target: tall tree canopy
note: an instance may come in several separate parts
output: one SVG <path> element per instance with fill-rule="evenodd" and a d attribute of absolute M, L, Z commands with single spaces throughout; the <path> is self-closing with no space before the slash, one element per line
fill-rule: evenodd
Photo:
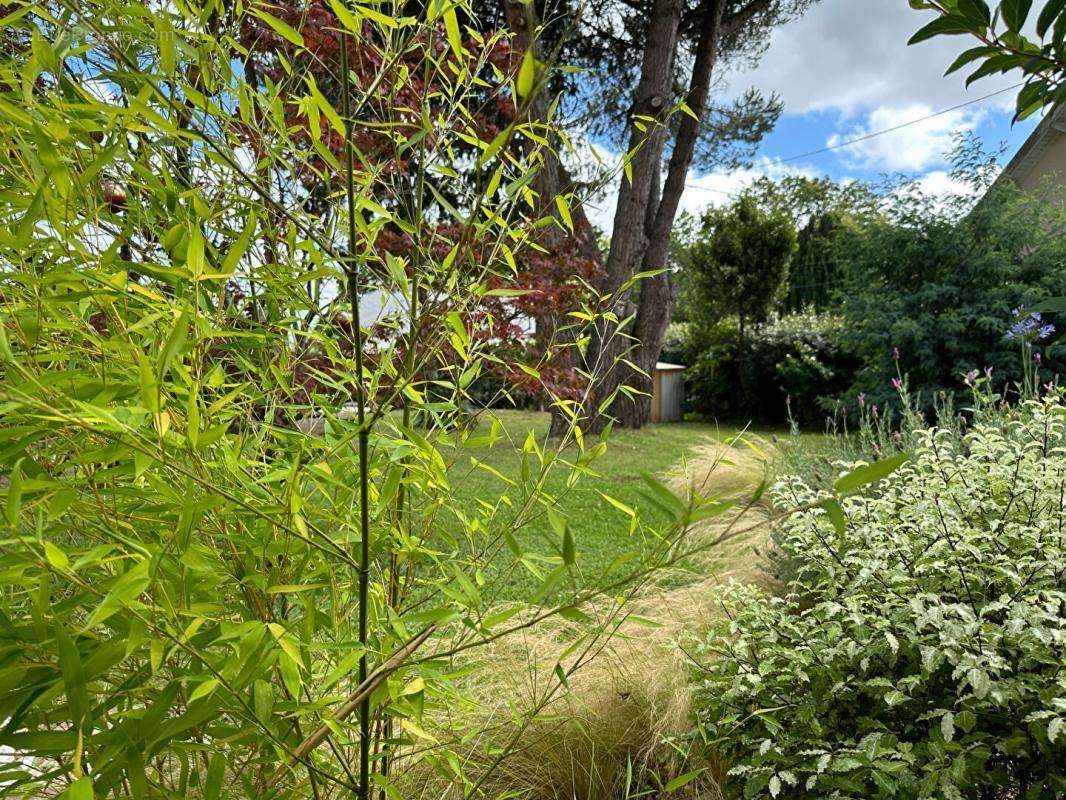
<path fill-rule="evenodd" d="M 764 212 L 752 196 L 743 196 L 729 208 L 709 211 L 705 216 L 700 234 L 682 255 L 683 269 L 690 271 L 695 289 L 695 300 L 704 311 L 706 321 L 727 314 L 737 315 L 738 323 L 738 353 L 743 354 L 746 325 L 763 321 L 776 304 L 783 299 L 791 260 L 797 245 L 796 231 L 787 215 L 780 211 Z"/>

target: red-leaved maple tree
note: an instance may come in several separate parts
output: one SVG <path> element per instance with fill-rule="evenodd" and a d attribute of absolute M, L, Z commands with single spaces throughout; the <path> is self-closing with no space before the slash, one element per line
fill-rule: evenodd
<path fill-rule="evenodd" d="M 375 185 L 390 187 L 389 195 L 373 199 L 384 207 L 400 208 L 412 186 L 413 159 L 432 157 L 436 143 L 430 133 L 417 148 L 402 145 L 423 130 L 423 114 L 441 104 L 439 88 L 425 78 L 424 60 L 446 57 L 449 44 L 444 30 L 407 48 L 400 60 L 382 61 L 378 26 L 365 24 L 353 35 L 326 1 L 280 2 L 265 8 L 283 27 L 266 18 L 246 15 L 240 34 L 245 69 L 253 86 L 277 93 L 283 114 L 292 180 L 305 208 L 326 218 L 335 213 L 333 202 L 342 183 L 344 139 L 335 119 L 302 102 L 309 92 L 318 93 L 335 109 L 342 108 L 340 73 L 340 36 L 347 36 L 353 95 L 353 133 L 358 169 L 373 170 L 390 178 Z M 488 362 L 496 378 L 525 400 L 553 396 L 575 399 L 583 388 L 570 359 L 560 357 L 548 338 L 537 334 L 537 321 L 560 319 L 581 303 L 600 268 L 600 261 L 583 253 L 575 235 L 553 230 L 515 251 L 514 272 L 489 273 L 488 288 L 508 291 L 488 294 L 477 307 L 461 310 L 471 338 L 497 347 L 502 357 Z M 444 182 L 436 187 L 437 207 L 424 209 L 415 234 L 392 224 L 379 229 L 370 249 L 382 266 L 389 255 L 408 260 L 417 256 L 441 262 L 458 247 L 462 253 L 453 262 L 475 270 L 484 260 L 467 227 L 447 217 L 438 206 L 455 201 Z M 489 143 L 516 118 L 515 102 L 508 94 L 487 90 L 475 113 L 453 121 L 459 131 Z M 521 46 L 506 38 L 472 34 L 462 45 L 478 57 L 489 86 L 502 84 L 501 77 L 515 74 L 521 60 Z M 325 351 L 309 348 L 296 359 L 294 402 L 306 403 L 326 385 L 322 379 L 340 369 Z M 421 316 L 423 330 L 441 322 L 452 309 L 446 300 L 426 294 Z M 352 340 L 350 319 L 343 313 L 331 313 L 325 322 L 344 352 Z M 266 152 L 262 138 L 277 127 L 247 125 L 242 132 L 254 152 Z M 386 342 L 389 333 L 381 327 L 370 332 L 369 342 Z M 407 342 L 390 350 L 393 358 L 406 358 Z M 424 330 L 416 332 L 413 345 L 418 352 Z M 469 155 L 477 155 L 477 143 L 469 142 Z M 446 346 L 439 356 L 444 361 L 452 355 Z M 300 44 L 281 30 L 296 31 Z M 376 359 L 383 348 L 366 355 Z M 513 364 L 529 365 L 533 369 L 523 370 Z"/>

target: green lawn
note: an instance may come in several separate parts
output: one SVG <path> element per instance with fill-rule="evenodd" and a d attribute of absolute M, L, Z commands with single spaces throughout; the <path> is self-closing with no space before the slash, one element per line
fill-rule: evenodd
<path fill-rule="evenodd" d="M 679 462 L 688 450 L 711 439 L 721 440 L 736 434 L 739 429 L 707 423 L 653 423 L 638 431 L 616 430 L 610 437 L 606 453 L 591 465 L 595 474 L 584 475 L 573 489 L 565 486 L 569 471 L 565 465 L 555 467 L 546 484 L 547 492 L 558 499 L 557 508 L 568 518 L 577 550 L 576 570 L 586 585 L 592 584 L 617 557 L 644 549 L 647 529 L 665 522 L 665 516 L 646 496 L 647 488 L 641 478 L 642 474 L 661 475 Z M 504 491 L 517 503 L 520 495 L 487 470 L 471 468 L 469 456 L 473 455 L 504 475 L 513 478 L 521 472 L 521 445 L 531 429 L 542 443 L 550 421 L 546 412 L 494 411 L 483 414 L 478 431 L 487 431 L 494 415 L 501 421 L 506 436 L 490 448 L 482 448 L 461 454 L 450 472 L 453 494 L 464 502 L 461 507 L 475 509 L 479 501 L 492 501 Z M 499 600 L 531 597 L 541 582 L 506 551 L 492 562 L 507 566 L 485 574 L 487 595 Z M 540 513 L 515 536 L 524 554 L 531 554 L 545 574 L 558 564 L 559 539 L 545 513 Z M 603 498 L 604 494 L 635 510 L 647 525 L 644 532 L 630 533 L 630 517 Z M 578 450 L 571 448 L 565 458 L 575 458 Z M 771 431 L 757 431 L 767 437 Z"/>

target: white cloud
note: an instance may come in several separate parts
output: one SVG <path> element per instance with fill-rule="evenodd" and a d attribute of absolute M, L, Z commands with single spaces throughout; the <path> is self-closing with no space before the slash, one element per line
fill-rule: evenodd
<path fill-rule="evenodd" d="M 904 0 L 820 0 L 800 20 L 775 28 L 759 65 L 751 70 L 736 69 L 726 76 L 733 94 L 753 85 L 766 93 L 776 92 L 783 100 L 786 114 L 803 116 L 811 125 L 829 126 L 834 132 L 826 144 L 834 145 L 972 101 L 981 101 L 924 122 L 840 150 L 841 163 L 852 168 L 912 172 L 944 167 L 944 152 L 951 149 L 953 133 L 973 130 L 996 114 L 1007 120 L 1017 92 L 1009 90 L 1019 82 L 1018 74 L 994 75 L 965 87 L 966 76 L 976 65 L 945 77 L 943 73 L 962 50 L 973 45 L 964 37 L 942 35 L 910 47 L 906 41 L 933 16 L 911 9 Z"/>
<path fill-rule="evenodd" d="M 975 130 L 987 113 L 984 109 L 966 108 L 940 115 L 916 124 L 906 124 L 930 116 L 935 110 L 927 105 L 913 104 L 904 106 L 881 106 L 864 115 L 864 121 L 829 136 L 825 144 L 830 147 L 903 125 L 908 125 L 898 130 L 841 147 L 840 155 L 849 165 L 871 170 L 885 170 L 895 172 L 917 172 L 942 163 L 945 153 L 952 148 L 955 135 Z"/>
<path fill-rule="evenodd" d="M 699 212 L 708 207 L 725 205 L 733 200 L 755 181 L 763 176 L 777 180 L 789 175 L 806 175 L 814 178 L 818 173 L 799 165 L 782 164 L 777 161 L 764 157 L 748 168 L 725 170 L 719 170 L 698 176 L 691 175 L 686 183 L 686 188 L 681 200 L 679 211 Z"/>
<path fill-rule="evenodd" d="M 760 177 L 779 179 L 789 174 L 818 175 L 815 171 L 798 165 L 782 164 L 777 161 L 764 157 L 748 168 L 716 171 L 697 176 L 691 173 L 686 181 L 679 208 L 679 214 L 685 211 L 697 214 L 710 206 L 720 206 L 731 202 L 747 187 Z M 606 234 L 611 232 L 618 193 L 617 179 L 599 195 L 584 205 L 590 221 Z"/>
<path fill-rule="evenodd" d="M 1018 83 L 1015 74 L 988 77 L 965 89 L 966 69 L 945 78 L 942 74 L 961 51 L 972 45 L 962 37 L 940 36 L 910 47 L 905 43 L 931 17 L 925 12 L 916 12 L 903 0 L 820 0 L 800 20 L 775 28 L 767 50 L 756 69 L 728 75 L 735 92 L 754 85 L 766 92 L 778 92 L 785 104 L 786 114 L 836 110 L 846 116 L 881 107 L 900 108 L 918 105 L 940 110 Z M 997 106 L 1009 109 L 1013 94 L 1006 92 L 994 101 Z"/>
<path fill-rule="evenodd" d="M 980 191 L 971 184 L 952 177 L 948 172 L 940 170 L 936 170 L 928 173 L 916 181 L 918 187 L 924 195 L 940 198 L 946 200 L 958 197 L 979 195 Z"/>

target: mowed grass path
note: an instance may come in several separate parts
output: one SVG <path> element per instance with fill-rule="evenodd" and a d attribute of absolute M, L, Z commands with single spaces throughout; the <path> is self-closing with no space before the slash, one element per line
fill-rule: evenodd
<path fill-rule="evenodd" d="M 554 465 L 546 483 L 546 491 L 558 499 L 557 509 L 568 519 L 577 551 L 576 569 L 585 585 L 592 585 L 618 557 L 646 547 L 639 533 L 630 533 L 630 517 L 602 497 L 606 495 L 637 511 L 640 519 L 650 527 L 662 526 L 667 516 L 647 498 L 648 489 L 641 475 L 660 476 L 681 462 L 687 451 L 711 439 L 723 440 L 739 433 L 738 428 L 706 423 L 679 422 L 651 424 L 638 431 L 615 429 L 609 439 L 606 453 L 592 463 L 593 474 L 584 474 L 573 488 L 566 487 L 569 470 L 565 464 Z M 480 419 L 479 432 L 488 432 L 493 416 L 499 419 L 505 435 L 491 448 L 481 448 L 462 454 L 450 471 L 454 496 L 473 512 L 479 500 L 493 501 L 504 491 L 517 502 L 518 494 L 497 477 L 483 469 L 471 468 L 469 456 L 475 457 L 511 479 L 521 473 L 522 444 L 531 429 L 542 444 L 550 422 L 548 413 L 517 411 L 485 411 Z M 541 581 L 516 561 L 509 550 L 499 556 L 500 569 L 486 576 L 490 593 L 495 600 L 529 599 L 537 590 Z M 524 552 L 550 557 L 553 543 L 560 541 L 545 513 L 541 512 L 517 533 L 516 539 Z M 571 448 L 564 456 L 568 461 L 577 457 L 577 448 Z M 544 561 L 542 568 L 546 574 L 556 563 Z M 767 437 L 770 431 L 758 431 Z"/>

